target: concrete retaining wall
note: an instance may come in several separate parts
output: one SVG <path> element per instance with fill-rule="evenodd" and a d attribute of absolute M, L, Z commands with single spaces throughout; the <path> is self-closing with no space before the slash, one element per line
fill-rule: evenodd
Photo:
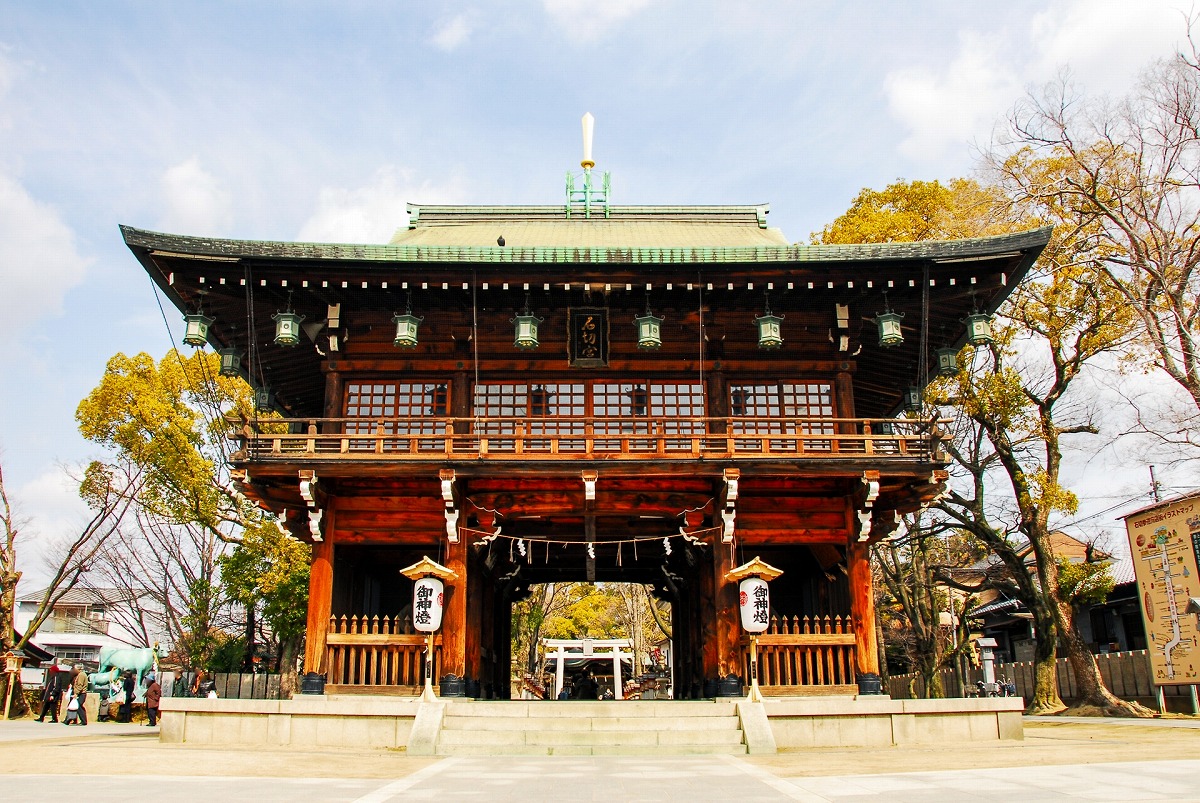
<path fill-rule="evenodd" d="M 312 696 L 285 700 L 249 700 L 166 698 L 162 700 L 160 738 L 161 742 L 203 744 L 257 744 L 340 747 L 405 748 L 420 704 L 414 701 L 345 698 Z"/>
<path fill-rule="evenodd" d="M 953 744 L 964 741 L 1022 740 L 1022 701 L 1018 698 L 949 699 L 943 700 L 894 700 L 887 698 L 858 697 L 854 698 L 821 698 L 786 700 L 766 699 L 765 710 L 778 747 L 783 750 L 815 747 L 882 746 L 913 744 Z"/>

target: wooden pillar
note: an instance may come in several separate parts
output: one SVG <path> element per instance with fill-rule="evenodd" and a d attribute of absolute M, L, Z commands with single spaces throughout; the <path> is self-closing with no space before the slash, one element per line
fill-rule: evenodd
<path fill-rule="evenodd" d="M 341 373 L 335 370 L 329 370 L 326 375 L 326 383 L 324 405 L 324 416 L 328 418 L 339 418 L 344 416 L 344 383 Z M 323 427 L 323 433 L 328 434 L 337 434 L 340 425 L 332 422 L 326 422 Z"/>
<path fill-rule="evenodd" d="M 471 565 L 467 578 L 466 589 L 467 593 L 465 623 L 465 676 L 483 683 L 481 654 L 483 645 L 483 606 L 482 601 L 484 578 L 479 566 L 479 557 L 472 561 L 468 555 L 466 562 Z"/>
<path fill-rule="evenodd" d="M 851 599 L 851 617 L 855 640 L 856 675 L 860 694 L 882 694 L 875 621 L 874 593 L 868 545 L 854 540 L 849 545 L 847 551 L 848 575 Z"/>
<path fill-rule="evenodd" d="M 322 673 L 325 671 L 326 641 L 330 619 L 333 583 L 333 544 L 328 540 L 312 544 L 304 669 L 308 672 Z"/>
<path fill-rule="evenodd" d="M 466 676 L 466 646 L 468 587 L 467 538 L 460 538 L 458 543 L 448 543 L 446 553 L 446 566 L 458 575 L 458 579 L 449 584 L 450 590 L 443 615 L 442 636 L 442 665 L 443 677 L 449 673 L 461 678 Z"/>
<path fill-rule="evenodd" d="M 716 659 L 719 680 L 732 674 L 740 676 L 742 665 L 739 655 L 739 610 L 737 602 L 737 586 L 724 580 L 725 575 L 734 568 L 732 552 L 732 545 L 719 543 L 719 537 L 714 544 L 713 577 L 714 587 Z"/>

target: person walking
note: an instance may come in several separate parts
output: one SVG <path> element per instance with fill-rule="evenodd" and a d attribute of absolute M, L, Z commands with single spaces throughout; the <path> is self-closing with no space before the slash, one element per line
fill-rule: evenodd
<path fill-rule="evenodd" d="M 149 683 L 145 693 L 145 702 L 149 721 L 148 726 L 153 727 L 157 724 L 158 712 L 160 702 L 162 694 L 162 689 L 154 673 L 151 673 L 147 676 Z"/>
<path fill-rule="evenodd" d="M 72 688 L 78 703 L 79 725 L 87 726 L 87 718 L 85 705 L 89 684 L 89 680 L 87 672 L 80 666 L 76 666 L 72 684 Z"/>
<path fill-rule="evenodd" d="M 127 670 L 124 674 L 122 683 L 123 697 L 118 713 L 118 722 L 130 723 L 132 719 L 132 706 L 134 698 L 135 685 L 134 674 L 132 670 Z"/>
<path fill-rule="evenodd" d="M 42 695 L 42 707 L 37 721 L 43 723 L 48 712 L 51 716 L 51 722 L 58 723 L 58 711 L 63 691 L 62 674 L 55 663 L 47 670 L 45 686 Z"/>

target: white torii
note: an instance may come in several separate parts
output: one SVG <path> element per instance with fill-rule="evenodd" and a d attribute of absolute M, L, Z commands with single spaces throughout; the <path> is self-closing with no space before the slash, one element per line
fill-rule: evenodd
<path fill-rule="evenodd" d="M 594 640 L 590 639 L 551 639 L 543 638 L 542 643 L 547 649 L 547 657 L 550 657 L 549 648 L 555 648 L 554 656 L 556 661 L 554 699 L 557 699 L 563 688 L 565 660 L 569 657 L 579 657 L 590 658 L 594 656 L 597 648 L 610 650 L 613 664 L 614 698 L 618 700 L 623 699 L 623 690 L 621 660 L 625 657 L 632 657 L 632 653 L 623 651 L 631 646 L 629 639 Z M 572 656 L 567 650 L 575 651 Z"/>

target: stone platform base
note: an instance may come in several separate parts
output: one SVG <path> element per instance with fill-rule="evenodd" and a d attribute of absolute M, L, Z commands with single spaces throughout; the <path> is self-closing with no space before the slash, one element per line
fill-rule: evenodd
<path fill-rule="evenodd" d="M 357 697 L 347 698 L 312 695 L 286 700 L 243 700 L 180 698 L 162 698 L 160 742 L 204 744 L 255 744 L 338 747 L 406 748 L 420 706 L 420 702 L 393 697 Z"/>
<path fill-rule="evenodd" d="M 940 744 L 1022 738 L 1022 701 L 1018 698 L 923 700 L 892 700 L 884 696 L 793 699 L 767 698 L 763 705 L 729 699 L 714 703 L 691 701 L 564 702 L 550 701 L 475 702 L 459 700 L 423 704 L 414 698 L 313 695 L 286 700 L 162 699 L 160 740 L 164 742 L 202 744 L 304 746 L 405 749 L 415 754 L 446 754 L 446 748 L 469 733 L 496 733 L 487 746 L 489 754 L 502 755 L 517 751 L 512 737 L 514 717 L 535 717 L 542 742 L 555 747 L 569 738 L 554 740 L 553 731 L 589 731 L 619 752 L 623 746 L 612 744 L 622 731 L 647 731 L 645 718 L 638 727 L 626 727 L 639 716 L 653 715 L 658 730 L 686 730 L 686 720 L 707 712 L 692 709 L 725 706 L 731 710 L 719 712 L 738 724 L 738 751 L 755 753 L 816 747 L 885 746 L 907 744 Z M 627 748 L 637 754 L 652 753 L 664 739 L 648 740 L 642 735 Z M 454 716 L 471 724 L 469 728 L 453 728 Z M 495 728 L 480 723 L 480 718 L 498 718 Z M 666 721 L 679 711 L 677 727 Z M 576 727 L 569 720 L 590 719 Z"/>
<path fill-rule="evenodd" d="M 1019 740 L 1023 739 L 1022 722 L 1023 700 L 1019 698 L 960 698 L 933 700 L 895 700 L 881 696 L 861 696 L 848 698 L 766 699 L 764 706 L 778 749 L 795 749 L 818 747 L 855 747 L 921 744 L 954 744 L 966 741 Z"/>

